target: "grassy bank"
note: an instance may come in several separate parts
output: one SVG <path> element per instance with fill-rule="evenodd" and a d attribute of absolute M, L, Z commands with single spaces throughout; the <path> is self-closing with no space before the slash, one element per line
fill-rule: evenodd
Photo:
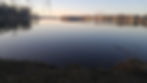
<path fill-rule="evenodd" d="M 54 66 L 36 62 L 30 62 L 22 61 L 20 62 L 16 61 L 0 60 L 0 83 L 147 83 L 147 74 L 146 63 L 133 59 L 135 60 L 129 60 L 119 64 L 115 66 L 111 69 L 110 70 L 94 69 L 86 69 L 82 68 L 78 65 L 68 65 L 67 67 L 63 68 L 58 68 Z"/>

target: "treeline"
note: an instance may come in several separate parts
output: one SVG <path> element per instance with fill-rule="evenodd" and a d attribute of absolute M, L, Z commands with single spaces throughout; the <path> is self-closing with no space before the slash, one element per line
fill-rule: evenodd
<path fill-rule="evenodd" d="M 17 7 L 10 6 L 4 5 L 0 5 L 0 26 L 14 26 L 15 25 L 16 26 L 18 24 L 29 24 L 31 19 L 31 16 L 30 9 L 26 7 L 17 8 Z"/>
<path fill-rule="evenodd" d="M 139 16 L 141 15 L 127 15 L 120 14 L 116 15 L 87 15 L 75 16 L 77 15 L 73 16 L 75 15 L 63 16 L 61 18 L 62 21 L 67 21 L 71 22 L 69 21 L 74 22 L 72 21 L 77 22 L 89 22 L 93 21 L 97 23 L 112 23 L 122 25 L 145 25 L 146 27 L 147 23 L 147 15 Z"/>

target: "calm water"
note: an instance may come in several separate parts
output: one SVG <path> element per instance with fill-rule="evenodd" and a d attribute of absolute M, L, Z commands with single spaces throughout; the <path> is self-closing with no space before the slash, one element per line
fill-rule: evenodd
<path fill-rule="evenodd" d="M 146 61 L 147 59 L 147 28 L 143 26 L 126 26 L 106 25 L 102 24 L 84 23 L 69 23 L 44 21 L 38 24 L 33 24 L 29 29 L 28 27 L 24 28 L 20 27 L 16 28 L 0 28 L 0 57 L 6 59 L 27 60 L 34 60 L 46 62 L 50 64 L 64 65 L 69 64 L 80 64 L 87 67 L 92 66 L 110 66 L 129 58 L 138 58 Z"/>

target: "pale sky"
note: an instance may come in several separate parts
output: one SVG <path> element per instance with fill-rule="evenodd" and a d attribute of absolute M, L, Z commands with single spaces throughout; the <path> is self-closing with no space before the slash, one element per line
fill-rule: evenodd
<path fill-rule="evenodd" d="M 64 14 L 98 14 L 96 13 L 105 14 L 117 14 L 121 13 L 128 14 L 147 14 L 147 0 L 25 0 L 14 0 L 18 2 L 18 4 L 22 4 L 26 3 L 32 7 L 35 12 L 36 10 L 41 13 L 51 14 L 61 15 Z M 29 3 L 29 4 L 27 3 L 28 1 Z"/>

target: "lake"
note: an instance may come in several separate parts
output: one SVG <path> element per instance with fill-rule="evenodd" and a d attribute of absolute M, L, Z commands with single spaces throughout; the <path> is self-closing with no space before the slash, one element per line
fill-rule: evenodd
<path fill-rule="evenodd" d="M 0 55 L 1 59 L 27 60 L 44 62 L 50 64 L 54 64 L 60 66 L 66 65 L 69 64 L 78 64 L 82 65 L 86 67 L 109 67 L 127 59 L 135 58 L 147 61 L 147 27 L 140 25 L 137 26 L 129 25 L 120 26 L 112 24 L 106 24 L 84 23 L 74 23 L 70 22 L 50 21 L 42 21 L 38 23 L 34 23 L 29 27 L 16 27 L 18 28 L 12 27 L 7 28 L 1 27 L 0 30 Z"/>

